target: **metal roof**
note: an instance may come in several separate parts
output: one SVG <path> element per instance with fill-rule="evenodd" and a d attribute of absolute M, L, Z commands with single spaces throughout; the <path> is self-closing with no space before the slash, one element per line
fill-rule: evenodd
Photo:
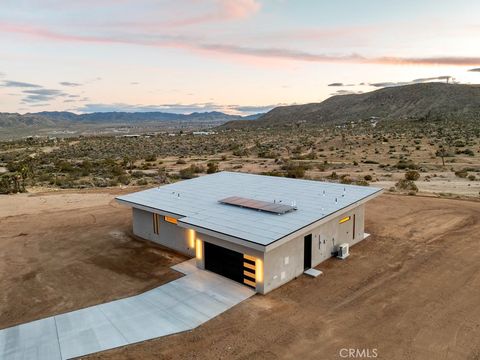
<path fill-rule="evenodd" d="M 338 184 L 319 181 L 304 180 L 231 172 L 217 173 L 179 182 L 126 195 L 118 196 L 117 200 L 130 203 L 132 207 L 139 206 L 174 214 L 179 217 L 179 223 L 212 231 L 248 241 L 265 246 L 370 196 L 381 193 L 382 189 L 370 187 Z M 218 200 L 234 196 L 269 202 L 278 202 L 296 205 L 297 210 L 281 214 L 270 213 L 237 206 L 226 206 Z"/>

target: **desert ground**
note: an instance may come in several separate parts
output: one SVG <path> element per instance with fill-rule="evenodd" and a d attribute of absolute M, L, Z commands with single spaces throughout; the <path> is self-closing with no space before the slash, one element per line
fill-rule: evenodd
<path fill-rule="evenodd" d="M 177 278 L 182 275 L 170 269 L 172 265 L 185 260 L 184 256 L 152 244 L 130 238 L 131 220 L 130 211 L 114 202 L 114 196 L 119 190 L 107 192 L 92 191 L 80 193 L 62 192 L 45 195 L 27 194 L 0 197 L 0 329 L 5 327 L 136 294 Z"/>
<path fill-rule="evenodd" d="M 88 356 L 87 359 L 341 359 L 339 350 L 353 348 L 375 350 L 379 359 L 480 359 L 480 202 L 426 197 L 385 194 L 367 204 L 366 230 L 371 236 L 351 249 L 351 256 L 345 261 L 330 259 L 316 267 L 325 273 L 316 279 L 302 276 L 265 296 L 257 295 L 192 331 Z M 154 244 L 133 238 L 130 234 L 130 210 L 114 203 L 114 196 L 129 190 L 74 190 L 43 193 L 0 196 L 0 329 L 5 327 L 136 294 L 182 276 L 169 268 L 172 264 L 184 261 L 184 257 Z"/>
<path fill-rule="evenodd" d="M 337 182 L 336 183 L 379 186 L 393 193 L 416 193 L 435 197 L 480 199 L 480 135 L 477 123 L 433 123 L 385 122 L 377 124 L 366 121 L 348 125 L 307 128 L 250 130 L 220 130 L 203 135 L 180 131 L 170 133 L 144 134 L 134 138 L 107 136 L 68 138 L 48 138 L 40 137 L 0 142 L 0 194 L 65 189 L 101 188 L 124 186 L 153 186 L 173 182 L 223 170 Z M 407 179 L 407 172 L 413 172 L 414 176 Z"/>

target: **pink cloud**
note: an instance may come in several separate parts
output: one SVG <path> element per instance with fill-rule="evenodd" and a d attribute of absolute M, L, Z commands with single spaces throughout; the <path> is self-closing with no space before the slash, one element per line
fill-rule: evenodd
<path fill-rule="evenodd" d="M 424 57 L 401 57 L 391 56 L 367 57 L 357 54 L 333 55 L 281 48 L 260 48 L 223 44 L 215 44 L 201 43 L 191 38 L 162 35 L 154 36 L 142 34 L 131 34 L 127 36 L 103 36 L 75 35 L 62 33 L 42 28 L 20 25 L 0 23 L 0 31 L 25 35 L 32 37 L 39 37 L 57 41 L 95 43 L 108 43 L 163 47 L 180 48 L 202 53 L 208 52 L 226 55 L 249 57 L 262 59 L 275 58 L 273 59 L 315 62 L 346 63 L 404 65 L 442 65 L 465 66 L 480 66 L 480 57 L 450 56 Z"/>
<path fill-rule="evenodd" d="M 202 15 L 189 17 L 165 23 L 166 26 L 186 26 L 210 22 L 220 21 L 235 20 L 247 18 L 260 10 L 260 3 L 256 0 L 215 0 L 215 9 Z"/>
<path fill-rule="evenodd" d="M 436 57 L 421 57 L 417 58 L 413 57 L 382 57 L 375 59 L 377 63 L 381 64 L 400 65 L 446 65 L 469 66 L 474 66 L 480 64 L 480 57 L 466 57 L 458 56 L 460 57 L 450 56 L 440 56 Z"/>
<path fill-rule="evenodd" d="M 219 0 L 219 3 L 221 11 L 220 11 L 226 18 L 233 19 L 239 19 L 248 17 L 254 14 L 260 10 L 260 4 L 255 0 Z"/>

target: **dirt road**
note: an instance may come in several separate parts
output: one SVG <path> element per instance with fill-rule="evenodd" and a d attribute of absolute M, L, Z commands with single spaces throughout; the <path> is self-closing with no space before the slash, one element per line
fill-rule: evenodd
<path fill-rule="evenodd" d="M 373 236 L 351 248 L 351 256 L 345 261 L 331 259 L 318 266 L 325 274 L 315 279 L 302 276 L 265 296 L 257 295 L 193 331 L 89 356 L 90 359 L 341 359 L 342 349 L 364 349 L 377 354 L 379 359 L 480 359 L 480 203 L 445 199 L 384 195 L 368 203 L 366 230 Z M 127 234 L 130 227 L 130 212 L 106 200 L 103 204 L 77 209 L 73 208 L 0 218 L 0 328 L 136 293 L 170 280 L 177 275 L 167 267 L 183 259 L 179 256 L 153 245 L 132 240 Z"/>

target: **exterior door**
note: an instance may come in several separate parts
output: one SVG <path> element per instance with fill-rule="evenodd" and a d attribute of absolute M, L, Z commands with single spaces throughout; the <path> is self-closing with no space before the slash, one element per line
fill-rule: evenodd
<path fill-rule="evenodd" d="M 310 269 L 311 268 L 312 248 L 312 234 L 310 234 L 304 237 L 304 270 Z"/>

